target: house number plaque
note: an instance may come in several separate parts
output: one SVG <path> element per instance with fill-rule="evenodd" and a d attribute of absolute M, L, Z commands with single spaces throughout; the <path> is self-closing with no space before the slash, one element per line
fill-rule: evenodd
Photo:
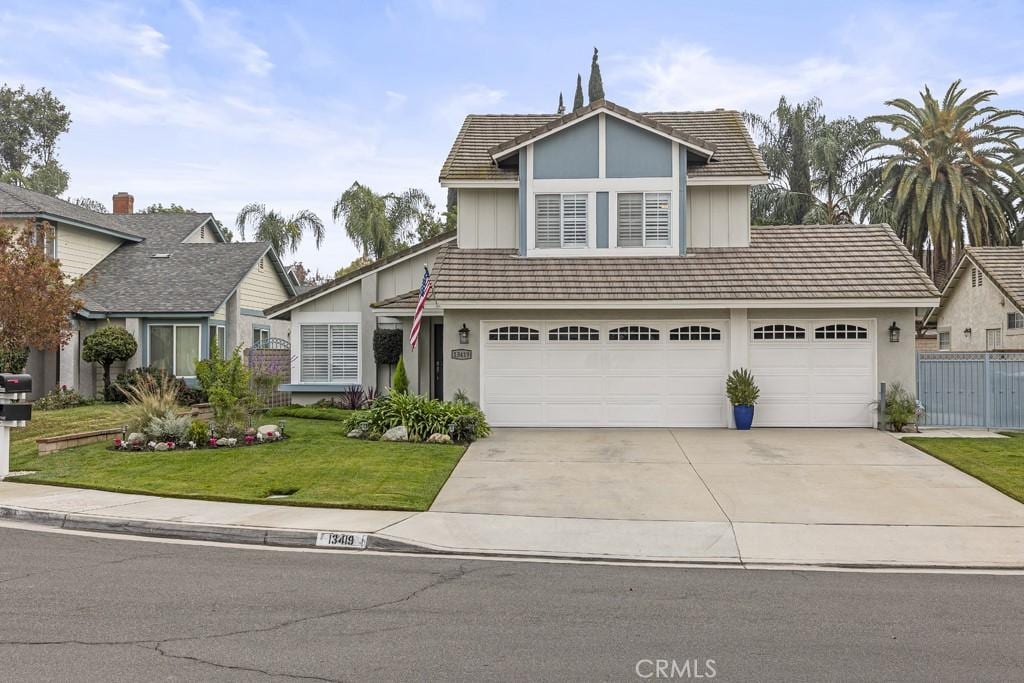
<path fill-rule="evenodd" d="M 451 352 L 451 358 L 454 360 L 470 360 L 472 357 L 472 351 L 469 349 L 453 349 Z"/>

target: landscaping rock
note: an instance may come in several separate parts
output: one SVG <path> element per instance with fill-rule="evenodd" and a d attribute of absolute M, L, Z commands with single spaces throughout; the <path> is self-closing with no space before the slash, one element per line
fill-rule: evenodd
<path fill-rule="evenodd" d="M 447 434 L 439 433 L 433 433 L 427 438 L 427 443 L 439 443 L 446 444 L 452 442 L 451 436 Z"/>
<path fill-rule="evenodd" d="M 141 433 L 134 433 L 129 434 L 127 441 L 130 443 L 146 443 L 146 436 Z"/>
<path fill-rule="evenodd" d="M 219 447 L 225 447 L 230 445 L 230 440 L 227 438 L 221 438 L 216 441 L 216 445 Z"/>
<path fill-rule="evenodd" d="M 409 436 L 407 428 L 404 425 L 400 425 L 387 430 L 381 437 L 381 441 L 400 441 L 404 442 L 409 440 Z"/>
<path fill-rule="evenodd" d="M 360 428 L 355 428 L 347 434 L 347 438 L 362 439 L 366 438 L 367 434 L 367 430 Z"/>
<path fill-rule="evenodd" d="M 280 426 L 273 424 L 269 424 L 267 425 L 263 425 L 258 428 L 257 433 L 261 435 L 265 438 L 271 438 L 280 431 Z"/>
<path fill-rule="evenodd" d="M 159 442 L 161 443 L 156 443 L 153 447 L 154 451 L 162 452 L 170 450 L 168 444 L 163 442 Z"/>

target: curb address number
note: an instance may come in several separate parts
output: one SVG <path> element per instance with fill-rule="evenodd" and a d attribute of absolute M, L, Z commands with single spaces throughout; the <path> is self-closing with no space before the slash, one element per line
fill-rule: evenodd
<path fill-rule="evenodd" d="M 319 532 L 317 536 L 316 546 L 321 547 L 333 547 L 348 548 L 365 549 L 367 546 L 368 535 L 363 533 L 343 532 Z"/>

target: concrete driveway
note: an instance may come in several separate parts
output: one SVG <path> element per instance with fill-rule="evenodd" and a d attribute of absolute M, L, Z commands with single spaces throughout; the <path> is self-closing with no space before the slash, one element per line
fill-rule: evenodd
<path fill-rule="evenodd" d="M 973 565 L 982 561 L 1024 566 L 1024 506 L 973 478 L 881 432 L 865 429 L 758 429 L 747 432 L 707 429 L 496 429 L 492 436 L 471 446 L 426 515 L 413 523 L 442 546 L 468 536 L 482 549 L 585 553 L 730 561 Z"/>

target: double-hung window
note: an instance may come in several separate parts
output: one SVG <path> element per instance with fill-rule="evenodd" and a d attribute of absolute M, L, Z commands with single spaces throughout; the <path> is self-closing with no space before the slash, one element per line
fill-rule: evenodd
<path fill-rule="evenodd" d="M 253 337 L 252 348 L 262 348 L 269 342 L 270 336 L 270 330 L 265 328 L 253 328 Z"/>
<path fill-rule="evenodd" d="M 226 358 L 226 327 L 223 325 L 212 325 L 210 329 L 211 348 L 214 341 L 218 351 L 218 356 L 222 359 Z M 207 354 L 212 357 L 212 352 Z"/>
<path fill-rule="evenodd" d="M 1024 314 L 1017 312 L 1009 312 L 1007 320 L 1007 329 L 1024 329 Z"/>
<path fill-rule="evenodd" d="M 536 248 L 587 247 L 588 225 L 587 206 L 589 197 L 584 193 L 572 194 L 539 194 L 535 196 L 536 208 Z"/>
<path fill-rule="evenodd" d="M 200 356 L 201 335 L 199 325 L 150 324 L 148 328 L 148 364 L 153 367 L 161 368 L 179 377 L 195 377 L 195 368 Z"/>
<path fill-rule="evenodd" d="M 617 197 L 617 246 L 623 247 L 670 246 L 670 193 L 663 192 L 619 193 Z"/>
<path fill-rule="evenodd" d="M 359 373 L 359 325 L 355 322 L 341 324 L 316 324 L 300 326 L 300 383 L 310 383 L 358 384 L 360 380 Z"/>

